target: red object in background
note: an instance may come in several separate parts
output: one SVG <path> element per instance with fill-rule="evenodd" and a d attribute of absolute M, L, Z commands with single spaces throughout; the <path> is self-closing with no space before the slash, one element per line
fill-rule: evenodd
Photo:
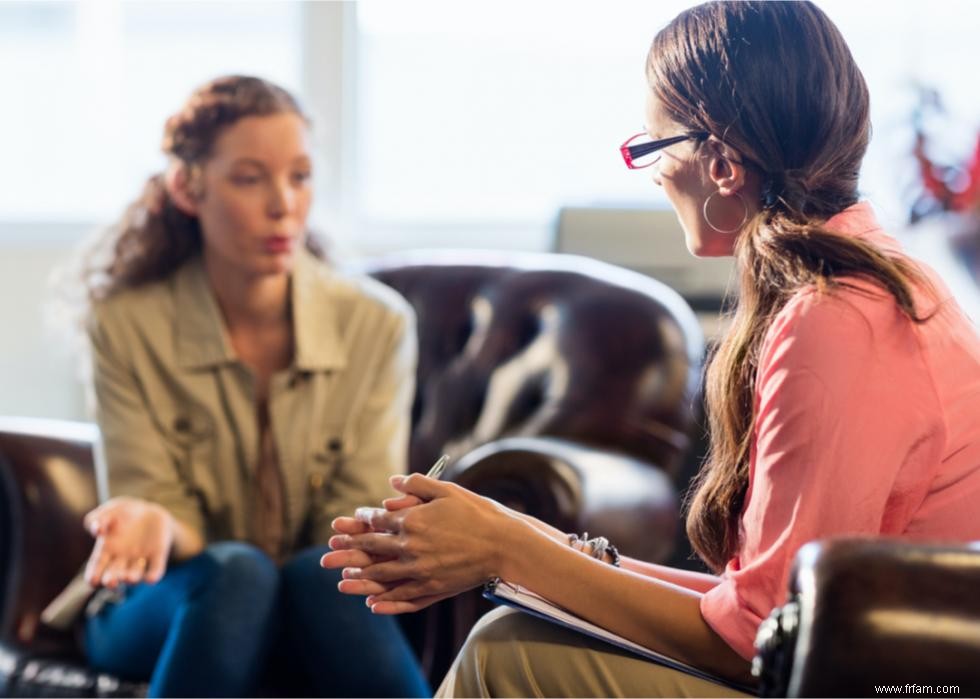
<path fill-rule="evenodd" d="M 945 211 L 965 211 L 980 205 L 980 134 L 978 138 L 972 156 L 965 169 L 967 185 L 962 189 L 952 190 L 947 181 L 939 174 L 946 168 L 933 164 L 925 154 L 925 135 L 921 132 L 917 132 L 914 153 L 916 159 L 919 164 L 923 185 L 926 191 L 939 202 Z"/>

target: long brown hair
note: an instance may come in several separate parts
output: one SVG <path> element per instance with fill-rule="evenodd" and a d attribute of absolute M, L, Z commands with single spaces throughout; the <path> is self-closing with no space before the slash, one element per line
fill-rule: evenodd
<path fill-rule="evenodd" d="M 835 234 L 823 228 L 824 221 L 858 201 L 858 172 L 870 138 L 869 99 L 866 84 L 841 34 L 827 16 L 811 2 L 740 2 L 711 2 L 686 10 L 656 35 L 648 55 L 647 70 L 649 85 L 672 119 L 693 131 L 709 132 L 740 152 L 762 175 L 763 187 L 759 213 L 744 224 L 734 249 L 740 283 L 730 328 L 709 361 L 704 384 L 711 448 L 687 498 L 687 532 L 694 548 L 710 567 L 719 572 L 739 548 L 739 523 L 748 486 L 750 449 L 755 421 L 753 395 L 761 344 L 771 321 L 797 290 L 810 285 L 827 292 L 847 283 L 841 277 L 864 278 L 886 289 L 910 318 L 919 321 L 911 289 L 926 282 L 909 261 L 855 238 Z"/>
<path fill-rule="evenodd" d="M 148 179 L 139 197 L 129 205 L 119 221 L 105 230 L 83 255 L 81 274 L 88 302 L 105 297 L 120 289 L 137 286 L 166 277 L 186 260 L 199 252 L 202 246 L 200 223 L 197 218 L 179 210 L 168 193 L 163 172 Z M 232 75 L 211 80 L 194 91 L 181 109 L 166 120 L 161 148 L 169 159 L 190 169 L 201 165 L 211 156 L 216 140 L 228 128 L 244 117 L 294 113 L 310 123 L 295 98 L 283 88 L 259 77 Z M 324 257 L 323 248 L 317 239 L 308 232 L 305 238 L 306 247 L 319 257 Z"/>

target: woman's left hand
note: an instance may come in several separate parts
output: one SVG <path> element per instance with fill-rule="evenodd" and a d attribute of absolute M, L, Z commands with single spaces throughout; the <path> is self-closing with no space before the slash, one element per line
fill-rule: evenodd
<path fill-rule="evenodd" d="M 423 503 L 394 511 L 374 510 L 369 521 L 370 531 L 345 533 L 332 537 L 329 543 L 334 551 L 324 556 L 320 564 L 329 568 L 344 567 L 344 580 L 339 587 L 344 593 L 369 595 L 368 602 L 374 612 L 391 614 L 413 611 L 481 584 L 496 576 L 506 577 L 508 555 L 529 525 L 515 513 L 490 499 L 479 496 L 459 486 L 415 474 L 407 477 L 392 477 L 392 485 L 403 494 L 418 497 Z M 348 563 L 356 556 L 359 561 L 371 560 L 367 565 L 353 566 Z"/>
<path fill-rule="evenodd" d="M 321 566 L 325 568 L 345 568 L 352 567 L 359 568 L 390 559 L 386 557 L 374 557 L 362 551 L 355 549 L 347 549 L 342 551 L 334 551 L 321 557 Z M 362 507 L 357 510 L 354 517 L 342 516 L 335 519 L 331 524 L 334 531 L 342 535 L 353 535 L 362 534 L 374 531 L 369 523 L 371 518 L 364 515 L 378 508 Z M 383 501 L 385 508 L 392 511 L 421 504 L 423 501 L 414 496 L 402 495 L 395 498 L 389 498 Z M 375 583 L 372 588 L 363 592 L 356 590 L 345 590 L 358 594 L 370 594 L 383 591 L 389 588 Z"/>

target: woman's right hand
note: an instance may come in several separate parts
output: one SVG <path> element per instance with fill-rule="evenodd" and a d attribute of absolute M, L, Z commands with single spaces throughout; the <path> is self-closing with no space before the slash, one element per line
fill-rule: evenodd
<path fill-rule="evenodd" d="M 117 497 L 106 502 L 90 512 L 84 517 L 84 525 L 96 540 L 94 548 L 86 566 L 85 578 L 92 585 L 114 588 L 121 583 L 156 582 L 164 575 L 174 539 L 175 520 L 166 509 L 159 505 L 145 500 L 128 497 Z"/>

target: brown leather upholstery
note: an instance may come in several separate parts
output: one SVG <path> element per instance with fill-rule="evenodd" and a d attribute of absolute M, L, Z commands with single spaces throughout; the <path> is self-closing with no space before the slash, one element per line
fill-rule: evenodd
<path fill-rule="evenodd" d="M 91 548 L 92 540 L 82 527 L 82 516 L 98 502 L 93 474 L 92 443 L 97 432 L 92 425 L 58 421 L 0 418 L 0 476 L 7 506 L 0 535 L 5 551 L 4 561 L 9 567 L 5 572 L 2 591 L 5 611 L 0 637 L 5 642 L 15 642 L 43 653 L 62 648 L 63 637 L 39 623 L 40 614 L 46 605 L 77 572 Z"/>
<path fill-rule="evenodd" d="M 980 696 L 980 545 L 929 545 L 877 539 L 852 539 L 807 544 L 798 554 L 790 586 L 790 601 L 759 628 L 757 664 L 763 676 L 761 691 L 766 696 L 807 696 L 943 695 Z M 884 686 L 901 687 L 896 693 L 875 690 Z M 943 691 L 941 687 L 957 687 L 954 691 Z"/>
<path fill-rule="evenodd" d="M 673 475 L 690 445 L 694 402 L 704 342 L 694 314 L 677 293 L 651 278 L 590 259 L 568 255 L 443 251 L 406 253 L 372 261 L 368 271 L 406 297 L 418 313 L 420 353 L 411 458 L 412 469 L 423 470 L 444 451 L 455 458 L 502 435 L 543 435 L 562 437 L 635 455 Z"/>
<path fill-rule="evenodd" d="M 677 294 L 651 279 L 605 264 L 571 256 L 454 252 L 423 252 L 374 260 L 366 270 L 402 293 L 417 311 L 420 349 L 417 398 L 413 410 L 411 469 L 422 472 L 443 451 L 455 458 L 447 477 L 568 530 L 606 534 L 624 553 L 664 561 L 674 544 L 678 521 L 675 477 L 691 441 L 695 395 L 703 347 L 694 315 Z M 0 534 L 0 561 L 13 563 L 0 571 L 5 601 L 0 666 L 0 693 L 14 663 L 21 679 L 5 693 L 23 694 L 41 690 L 23 679 L 25 663 L 51 654 L 79 658 L 73 638 L 37 630 L 38 613 L 84 562 L 91 543 L 80 524 L 82 514 L 96 503 L 90 446 L 92 426 L 34 422 L 34 436 L 10 422 L 0 442 L 3 501 L 16 503 Z M 437 682 L 485 604 L 476 592 L 403 619 L 432 679 Z M 142 690 L 79 674 L 81 665 L 45 666 L 49 695 L 60 689 L 75 695 Z"/>
<path fill-rule="evenodd" d="M 98 430 L 91 424 L 62 421 L 4 417 L 0 419 L 0 605 L 0 696 L 107 696 L 139 694 L 143 689 L 87 670 L 81 662 L 77 641 L 72 633 L 58 632 L 40 623 L 41 612 L 77 572 L 89 554 L 93 542 L 82 526 L 82 516 L 98 503 L 93 466 L 93 444 Z"/>

